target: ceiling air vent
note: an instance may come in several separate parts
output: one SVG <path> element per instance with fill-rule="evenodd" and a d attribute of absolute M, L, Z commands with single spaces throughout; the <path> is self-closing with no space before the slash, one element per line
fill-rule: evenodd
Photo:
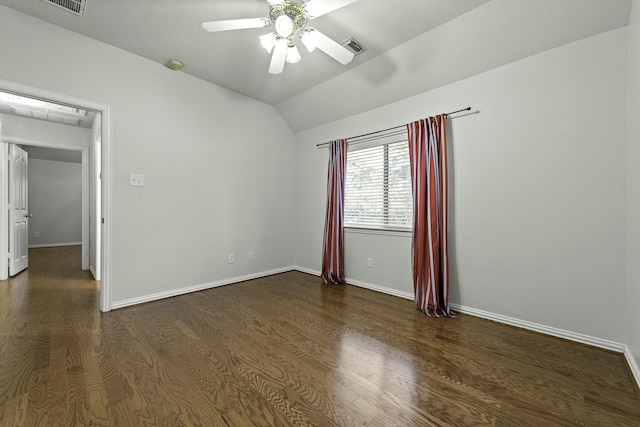
<path fill-rule="evenodd" d="M 80 16 L 84 16 L 86 3 L 86 0 L 41 0 L 43 1 L 61 8 Z"/>
<path fill-rule="evenodd" d="M 347 40 L 340 44 L 350 51 L 356 56 L 366 51 L 368 49 L 365 47 L 359 42 L 353 38 L 350 38 Z"/>

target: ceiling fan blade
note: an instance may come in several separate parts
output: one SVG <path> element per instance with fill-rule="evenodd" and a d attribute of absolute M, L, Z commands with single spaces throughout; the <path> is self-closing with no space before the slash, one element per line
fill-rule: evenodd
<path fill-rule="evenodd" d="M 270 25 L 270 21 L 265 18 L 250 18 L 246 19 L 241 19 L 217 21 L 204 22 L 202 25 L 203 29 L 210 32 L 215 32 L 233 30 L 255 28 L 262 28 Z"/>
<path fill-rule="evenodd" d="M 350 51 L 341 45 L 317 30 L 315 30 L 318 34 L 318 42 L 317 47 L 324 52 L 342 64 L 345 65 L 351 62 L 354 58 L 354 54 Z"/>
<path fill-rule="evenodd" d="M 336 10 L 346 6 L 359 0 L 311 0 L 304 4 L 306 10 L 311 19 L 318 17 Z"/>
<path fill-rule="evenodd" d="M 273 74 L 277 74 L 282 73 L 285 63 L 287 54 L 288 44 L 287 39 L 281 39 L 277 41 L 274 49 L 269 69 L 269 73 Z"/>

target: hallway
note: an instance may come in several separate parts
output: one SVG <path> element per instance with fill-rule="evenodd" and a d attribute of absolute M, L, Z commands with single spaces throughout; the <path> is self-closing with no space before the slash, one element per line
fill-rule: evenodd
<path fill-rule="evenodd" d="M 29 249 L 29 268 L 7 281 L 0 282 L 0 415 L 1 425 L 34 425 L 34 420 L 67 420 L 67 406 L 74 391 L 84 386 L 72 372 L 80 373 L 83 354 L 89 355 L 91 331 L 95 331 L 100 322 L 100 313 L 98 309 L 98 295 L 99 283 L 93 280 L 90 271 L 81 271 L 81 246 Z"/>

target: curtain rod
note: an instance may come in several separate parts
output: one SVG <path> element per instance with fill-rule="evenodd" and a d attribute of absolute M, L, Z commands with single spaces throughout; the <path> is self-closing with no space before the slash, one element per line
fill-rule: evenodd
<path fill-rule="evenodd" d="M 346 138 L 347 141 L 359 138 L 375 135 L 386 132 L 406 127 L 406 125 L 402 125 L 396 126 L 386 129 L 368 133 Z M 443 114 L 446 116 L 450 116 L 450 115 L 465 111 L 470 111 L 472 107 L 468 107 Z M 320 148 L 329 145 L 329 141 L 324 143 L 317 144 L 317 147 Z M 357 141 L 353 143 L 364 142 L 362 141 Z"/>

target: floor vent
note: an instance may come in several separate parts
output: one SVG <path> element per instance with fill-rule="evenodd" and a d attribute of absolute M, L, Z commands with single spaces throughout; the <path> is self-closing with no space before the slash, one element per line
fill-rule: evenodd
<path fill-rule="evenodd" d="M 84 16 L 86 3 L 86 0 L 41 0 L 43 1 L 61 8 L 80 16 Z"/>
<path fill-rule="evenodd" d="M 359 42 L 353 38 L 350 38 L 347 40 L 340 44 L 346 48 L 350 51 L 356 56 L 366 51 L 368 49 L 365 47 Z"/>

